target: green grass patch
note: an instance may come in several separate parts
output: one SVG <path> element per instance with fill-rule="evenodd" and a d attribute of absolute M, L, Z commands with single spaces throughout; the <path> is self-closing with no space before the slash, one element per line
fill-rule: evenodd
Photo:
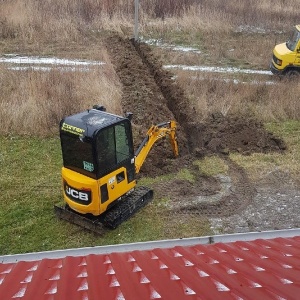
<path fill-rule="evenodd" d="M 172 175 L 172 173 L 155 177 L 152 178 L 148 177 L 144 177 L 139 179 L 138 183 L 139 185 L 152 186 L 154 187 L 156 183 L 171 181 L 169 180 L 177 179 L 186 180 L 192 182 L 195 180 L 194 176 L 190 170 L 186 168 L 182 168 L 184 169 L 178 170 L 180 171 Z"/>
<path fill-rule="evenodd" d="M 204 159 L 195 161 L 194 164 L 198 166 L 199 170 L 202 175 L 211 176 L 215 176 L 219 174 L 226 174 L 228 170 L 228 166 L 226 164 L 220 157 L 216 156 L 207 156 L 209 157 L 204 157 Z"/>

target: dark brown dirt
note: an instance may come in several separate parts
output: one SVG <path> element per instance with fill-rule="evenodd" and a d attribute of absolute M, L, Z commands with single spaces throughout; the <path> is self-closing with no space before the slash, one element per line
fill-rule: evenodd
<path fill-rule="evenodd" d="M 185 167 L 192 171 L 197 179 L 195 184 L 187 181 L 173 180 L 167 183 L 156 185 L 155 191 L 158 195 L 171 197 L 173 205 L 170 209 L 184 213 L 199 213 L 207 215 L 224 216 L 236 213 L 251 202 L 255 194 L 255 189 L 250 183 L 244 170 L 232 162 L 227 155 L 231 152 L 237 152 L 247 155 L 256 152 L 282 151 L 286 149 L 285 143 L 271 133 L 266 131 L 262 123 L 250 117 L 240 116 L 224 116 L 220 114 L 213 114 L 205 120 L 200 122 L 200 118 L 189 104 L 188 99 L 183 91 L 172 78 L 172 74 L 162 68 L 162 65 L 152 53 L 148 45 L 135 43 L 131 40 L 123 38 L 117 35 L 112 35 L 106 38 L 107 49 L 113 64 L 123 86 L 122 104 L 125 113 L 129 111 L 133 113 L 134 138 L 137 146 L 142 140 L 151 124 L 156 124 L 173 119 L 177 121 L 178 127 L 178 139 L 180 154 L 179 159 L 173 160 L 171 148 L 167 140 L 160 141 L 154 146 L 141 170 L 142 174 L 153 177 L 175 171 Z M 222 181 L 215 178 L 201 177 L 193 167 L 192 162 L 197 158 L 201 158 L 211 154 L 217 154 L 223 157 L 229 168 L 229 175 L 232 181 L 233 190 L 215 201 L 192 201 L 200 196 L 210 195 L 222 190 Z"/>

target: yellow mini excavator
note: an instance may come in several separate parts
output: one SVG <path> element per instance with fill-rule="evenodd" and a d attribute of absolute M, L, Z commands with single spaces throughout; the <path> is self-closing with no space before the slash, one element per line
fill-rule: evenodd
<path fill-rule="evenodd" d="M 104 227 L 114 229 L 153 199 L 153 190 L 142 186 L 137 187 L 136 177 L 154 143 L 165 136 L 169 136 L 174 155 L 178 157 L 178 146 L 176 136 L 176 121 L 171 121 L 151 126 L 147 133 L 145 138 L 134 154 L 131 120 L 132 114 L 128 113 L 123 117 L 106 112 L 104 106 L 94 106 L 93 108 L 65 118 L 60 122 L 60 134 L 63 162 L 62 173 L 63 195 L 65 204 L 61 206 L 55 206 L 55 212 L 58 217 L 98 233 L 103 233 Z"/>

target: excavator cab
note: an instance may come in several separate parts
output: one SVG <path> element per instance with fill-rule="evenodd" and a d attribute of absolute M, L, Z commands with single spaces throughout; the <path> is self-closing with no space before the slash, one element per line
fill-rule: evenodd
<path fill-rule="evenodd" d="M 64 118 L 60 124 L 60 136 L 63 161 L 62 176 L 64 191 L 64 200 L 72 209 L 81 213 L 90 213 L 96 216 L 107 210 L 108 206 L 123 195 L 133 189 L 136 184 L 135 176 L 134 151 L 130 119 L 114 115 L 106 112 L 103 107 L 98 107 Z"/>

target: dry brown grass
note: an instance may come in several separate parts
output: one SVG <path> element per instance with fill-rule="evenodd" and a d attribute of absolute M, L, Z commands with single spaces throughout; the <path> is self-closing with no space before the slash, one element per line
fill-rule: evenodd
<path fill-rule="evenodd" d="M 239 80 L 235 80 L 227 76 L 227 78 L 218 77 L 214 74 L 200 73 L 196 76 L 182 71 L 178 73 L 177 80 L 189 96 L 191 103 L 200 116 L 207 117 L 210 113 L 219 112 L 225 115 L 229 114 L 249 115 L 254 116 L 263 121 L 269 122 L 272 121 L 281 121 L 289 119 L 300 119 L 300 102 L 299 100 L 300 86 L 296 80 L 282 79 L 272 77 L 274 83 L 268 84 L 265 77 L 260 81 L 260 77 L 244 83 L 242 75 Z"/>
<path fill-rule="evenodd" d="M 87 72 L 78 70 L 72 72 L 53 69 L 49 71 L 24 70 L 20 71 L 14 71 L 2 68 L 0 74 L 0 134 L 4 135 L 15 134 L 42 135 L 57 134 L 59 121 L 64 117 L 68 115 L 91 107 L 95 104 L 101 104 L 107 107 L 111 111 L 121 114 L 120 100 L 120 91 L 117 79 L 113 71 L 110 66 L 103 66 Z"/>
<path fill-rule="evenodd" d="M 0 77 L 0 134 L 35 134 L 44 135 L 56 131 L 59 120 L 66 114 L 85 109 L 96 103 L 106 105 L 110 111 L 121 114 L 121 88 L 113 68 L 101 43 L 101 37 L 112 29 L 128 36 L 133 35 L 134 0 L 48 0 L 44 1 L 32 0 L 2 0 L 0 4 L 0 54 L 12 52 L 30 54 L 54 55 L 62 57 L 83 58 L 105 61 L 107 66 L 96 68 L 91 72 L 61 72 L 55 69 L 49 72 L 33 71 L 11 71 L 2 67 Z M 196 46 L 202 51 L 202 55 L 187 55 L 158 51 L 165 63 L 184 64 L 227 65 L 251 68 L 268 69 L 272 49 L 275 43 L 284 40 L 290 27 L 299 22 L 300 0 L 230 0 L 226 1 L 214 0 L 148 0 L 140 2 L 140 34 L 150 38 L 162 38 L 169 43 L 176 43 Z M 191 74 L 178 73 L 178 80 L 187 93 L 193 106 L 204 116 L 213 111 L 219 111 L 224 114 L 233 113 L 254 114 L 266 121 L 299 118 L 299 85 L 292 82 L 279 82 L 275 85 L 257 84 L 238 84 L 224 81 L 222 76 L 208 75 L 191 80 Z M 240 74 L 239 79 L 244 80 Z"/>
<path fill-rule="evenodd" d="M 18 0 L 13 1 L 3 0 L 0 4 L 0 38 L 16 38 L 34 43 L 45 41 L 59 41 L 64 40 L 77 41 L 89 32 L 114 29 L 120 31 L 120 24 L 133 29 L 134 0 L 50 0 L 44 1 L 30 0 L 26 1 Z M 274 30 L 286 30 L 293 24 L 298 22 L 298 13 L 300 9 L 300 2 L 296 0 L 231 0 L 227 1 L 213 0 L 204 0 L 200 1 L 194 0 L 149 0 L 140 2 L 140 19 L 141 31 L 145 33 L 182 30 L 192 34 L 197 31 L 208 32 L 226 32 L 239 26 L 251 26 Z"/>

